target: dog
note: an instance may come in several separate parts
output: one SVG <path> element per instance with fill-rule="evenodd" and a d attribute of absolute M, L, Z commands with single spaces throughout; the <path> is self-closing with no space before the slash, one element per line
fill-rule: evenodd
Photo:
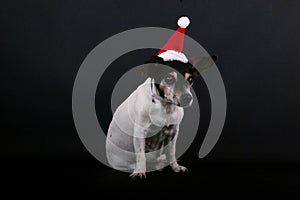
<path fill-rule="evenodd" d="M 160 170 L 168 164 L 174 172 L 189 172 L 186 167 L 179 165 L 175 156 L 176 148 L 176 143 L 179 131 L 179 127 L 184 115 L 184 108 L 191 106 L 193 101 L 193 97 L 190 91 L 194 81 L 200 76 L 200 72 L 207 70 L 213 63 L 216 59 L 216 56 L 208 57 L 200 57 L 192 59 L 188 62 L 182 62 L 177 60 L 165 61 L 160 57 L 156 55 L 146 62 L 150 65 L 144 74 L 149 77 L 116 109 L 109 127 L 106 142 L 106 149 L 107 159 L 110 165 L 115 169 L 123 171 L 130 172 L 132 178 L 146 178 L 146 171 Z M 157 70 L 153 65 L 157 66 L 161 65 L 168 66 L 167 70 Z M 198 70 L 193 66 L 197 66 Z"/>

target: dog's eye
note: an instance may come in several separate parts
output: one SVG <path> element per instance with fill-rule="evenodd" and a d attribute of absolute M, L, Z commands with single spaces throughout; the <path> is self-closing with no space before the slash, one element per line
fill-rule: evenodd
<path fill-rule="evenodd" d="M 174 76 L 170 75 L 169 75 L 165 78 L 165 82 L 170 85 L 174 83 L 175 83 L 176 80 Z"/>
<path fill-rule="evenodd" d="M 186 80 L 191 84 L 192 84 L 194 80 L 195 79 L 191 76 Z"/>

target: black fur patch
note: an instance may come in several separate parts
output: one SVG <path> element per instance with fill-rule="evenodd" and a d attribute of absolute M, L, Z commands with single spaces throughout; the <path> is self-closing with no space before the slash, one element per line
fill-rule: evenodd
<path fill-rule="evenodd" d="M 146 153 L 159 150 L 160 149 L 164 146 L 168 145 L 174 138 L 176 134 L 176 129 L 175 125 L 168 125 L 170 126 L 165 126 L 156 134 L 150 137 L 146 138 L 145 145 L 145 153 Z"/>

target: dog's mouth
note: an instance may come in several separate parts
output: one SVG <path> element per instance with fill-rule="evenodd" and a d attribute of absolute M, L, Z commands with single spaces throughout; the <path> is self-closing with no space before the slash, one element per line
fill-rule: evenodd
<path fill-rule="evenodd" d="M 191 106 L 191 103 L 185 104 L 180 103 L 180 102 L 177 97 L 174 97 L 172 100 L 168 99 L 165 100 L 170 104 L 171 104 L 175 105 L 179 107 L 186 108 Z"/>
<path fill-rule="evenodd" d="M 189 100 L 187 101 L 179 101 L 182 99 L 184 100 L 183 96 L 190 96 L 188 97 L 192 98 L 191 95 L 183 95 L 179 97 L 175 94 L 174 93 L 172 89 L 167 87 L 165 87 L 164 90 L 164 98 L 166 103 L 173 104 L 177 106 L 185 108 L 191 106 L 191 102 L 193 102 Z"/>
<path fill-rule="evenodd" d="M 153 94 L 152 97 L 153 98 L 158 100 L 166 104 L 171 104 L 175 105 L 179 107 L 186 108 L 191 106 L 192 102 L 188 103 L 189 104 L 184 104 L 180 103 L 180 102 L 176 96 L 174 96 L 171 98 L 166 98 L 166 97 L 164 98 L 156 94 Z"/>
<path fill-rule="evenodd" d="M 169 100 L 171 104 L 173 104 L 179 107 L 186 108 L 191 106 L 191 104 L 190 103 L 186 104 L 181 103 L 177 97 L 178 96 L 174 96 L 173 98 Z"/>
<path fill-rule="evenodd" d="M 165 91 L 164 100 L 165 98 L 167 102 L 168 101 L 171 104 L 173 104 L 180 107 L 187 108 L 185 107 L 190 107 L 192 103 L 193 97 L 192 99 L 192 95 L 188 93 L 178 96 L 171 90 L 170 89 L 169 93 L 166 93 L 166 89 Z"/>
<path fill-rule="evenodd" d="M 154 80 L 152 80 L 151 88 L 152 92 L 153 91 L 152 96 L 153 99 L 156 99 L 166 104 L 172 104 L 176 106 L 186 108 L 184 107 L 188 107 L 192 104 L 190 103 L 183 103 L 186 101 L 181 101 L 181 96 L 177 96 L 174 92 L 174 89 L 171 87 L 165 86 L 161 87 L 163 86 L 159 84 L 154 84 Z M 154 89 L 154 92 L 152 89 L 154 88 L 156 88 L 156 92 Z"/>
<path fill-rule="evenodd" d="M 180 106 L 180 103 L 176 96 L 172 96 L 174 97 L 170 99 L 167 99 L 167 101 L 171 102 L 169 103 L 177 106 Z"/>
<path fill-rule="evenodd" d="M 190 107 L 192 105 L 193 99 L 191 95 L 187 95 L 189 96 L 189 100 L 188 101 L 184 101 L 185 98 L 182 95 L 179 99 L 175 94 L 172 99 L 173 100 L 169 100 L 171 103 L 177 106 L 184 108 Z"/>

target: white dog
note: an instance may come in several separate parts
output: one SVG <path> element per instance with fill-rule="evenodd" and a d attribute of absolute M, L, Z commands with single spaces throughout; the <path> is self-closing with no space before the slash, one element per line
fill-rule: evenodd
<path fill-rule="evenodd" d="M 130 176 L 142 178 L 146 176 L 146 171 L 158 170 L 169 164 L 174 172 L 186 172 L 187 168 L 178 164 L 175 155 L 175 149 L 179 126 L 184 115 L 184 111 L 183 107 L 187 107 L 191 105 L 193 100 L 190 90 L 190 88 L 195 78 L 199 76 L 199 71 L 189 62 L 183 62 L 178 59 L 176 60 L 166 61 L 160 56 L 153 56 L 148 63 L 154 63 L 163 64 L 169 66 L 171 70 L 158 70 L 150 66 L 147 75 L 150 77 L 142 84 L 119 106 L 115 112 L 108 131 L 106 144 L 107 158 L 110 165 L 114 168 L 123 171 L 133 172 Z M 212 58 L 197 58 L 192 62 L 200 64 L 201 68 L 208 68 L 212 63 Z"/>

